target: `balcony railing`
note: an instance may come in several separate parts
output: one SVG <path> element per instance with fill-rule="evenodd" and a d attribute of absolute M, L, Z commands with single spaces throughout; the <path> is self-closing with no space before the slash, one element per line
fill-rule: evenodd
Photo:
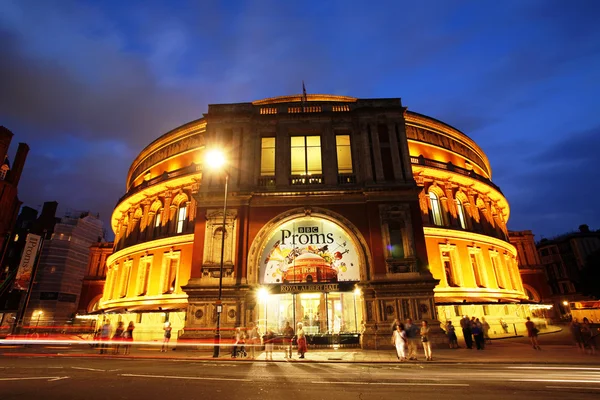
<path fill-rule="evenodd" d="M 318 185 L 323 184 L 323 176 L 324 175 L 321 174 L 317 175 L 292 175 L 290 178 L 290 185 Z"/>
<path fill-rule="evenodd" d="M 338 184 L 342 185 L 351 184 L 355 184 L 356 182 L 356 176 L 353 174 L 338 174 L 337 180 Z"/>
<path fill-rule="evenodd" d="M 258 180 L 258 186 L 260 187 L 264 187 L 268 188 L 269 187 L 275 187 L 276 183 L 275 178 L 275 176 L 260 176 Z"/>
<path fill-rule="evenodd" d="M 469 177 L 487 184 L 495 189 L 499 192 L 502 193 L 501 189 L 496 185 L 488 178 L 478 174 L 471 170 L 456 166 L 450 162 L 446 163 L 422 157 L 416 157 L 410 156 L 411 164 L 425 166 L 434 168 L 441 169 L 460 174 Z"/>

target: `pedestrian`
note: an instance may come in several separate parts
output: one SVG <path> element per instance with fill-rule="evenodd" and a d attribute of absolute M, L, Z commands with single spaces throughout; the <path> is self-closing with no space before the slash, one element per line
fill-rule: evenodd
<path fill-rule="evenodd" d="M 240 327 L 235 328 L 234 344 L 232 352 L 232 358 L 236 358 L 239 356 L 244 358 L 247 354 L 245 348 L 245 334 Z"/>
<path fill-rule="evenodd" d="M 115 330 L 114 334 L 112 338 L 113 344 L 115 347 L 113 351 L 113 354 L 119 354 L 120 344 L 123 339 L 124 329 L 124 323 L 121 321 L 119 321 Z"/>
<path fill-rule="evenodd" d="M 407 338 L 407 358 L 410 360 L 417 360 L 417 350 L 419 339 L 419 327 L 413 324 L 411 318 L 407 318 L 405 323 L 404 328 Z"/>
<path fill-rule="evenodd" d="M 578 349 L 578 350 L 583 352 L 585 351 L 585 347 L 582 335 L 581 328 L 581 327 L 577 319 L 578 318 L 573 318 L 569 325 L 570 331 L 574 341 Z"/>
<path fill-rule="evenodd" d="M 455 332 L 455 328 L 451 321 L 449 320 L 446 325 L 446 332 L 448 337 L 449 345 L 450 349 L 454 349 L 459 347 L 458 344 L 457 337 Z"/>
<path fill-rule="evenodd" d="M 100 342 L 101 340 L 100 349 L 100 354 L 104 354 L 108 351 L 107 347 L 107 343 L 110 339 L 112 328 L 110 322 L 110 320 L 106 319 L 100 330 Z"/>
<path fill-rule="evenodd" d="M 485 320 L 485 317 L 482 317 L 481 321 L 483 333 L 484 345 L 487 344 L 491 344 L 491 339 L 489 335 L 490 327 L 489 323 Z"/>
<path fill-rule="evenodd" d="M 299 358 L 302 359 L 306 358 L 305 357 L 305 353 L 307 352 L 307 340 L 303 327 L 302 323 L 298 323 L 298 327 L 296 333 L 297 342 Z"/>
<path fill-rule="evenodd" d="M 252 322 L 250 322 L 247 332 L 248 339 L 247 340 L 247 345 L 249 346 L 250 358 L 255 360 L 256 347 L 260 346 L 260 333 L 258 329 L 257 325 Z"/>
<path fill-rule="evenodd" d="M 430 329 L 428 325 L 427 321 L 423 320 L 421 325 L 420 332 L 421 342 L 424 350 L 424 354 L 426 359 L 426 361 L 432 361 L 431 342 L 430 344 L 429 337 L 429 333 Z"/>
<path fill-rule="evenodd" d="M 163 327 L 164 333 L 163 342 L 161 350 L 161 352 L 167 352 L 168 348 L 168 345 L 171 337 L 171 333 L 172 329 L 170 321 L 166 321 Z"/>
<path fill-rule="evenodd" d="M 272 329 L 267 329 L 267 333 L 264 335 L 265 355 L 265 360 L 273 360 L 273 352 L 275 337 L 275 335 Z"/>
<path fill-rule="evenodd" d="M 460 321 L 460 323 L 462 330 L 463 335 L 465 342 L 466 348 L 471 349 L 473 345 L 473 341 L 471 329 L 471 325 L 470 320 L 466 314 Z"/>
<path fill-rule="evenodd" d="M 478 318 L 475 318 L 471 323 L 471 330 L 475 343 L 477 350 L 483 350 L 484 346 L 484 339 L 483 328 L 481 323 Z"/>
<path fill-rule="evenodd" d="M 124 346 L 124 354 L 130 354 L 130 351 L 133 340 L 133 332 L 135 328 L 133 321 L 130 321 L 126 330 L 124 333 L 124 339 L 126 343 Z"/>
<path fill-rule="evenodd" d="M 584 351 L 589 348 L 592 355 L 595 354 L 596 350 L 595 339 L 597 335 L 593 335 L 592 328 L 587 317 L 584 317 L 580 326 L 581 335 L 582 341 L 584 347 Z"/>
<path fill-rule="evenodd" d="M 542 350 L 541 349 L 538 342 L 538 335 L 539 331 L 535 325 L 530 319 L 530 317 L 526 317 L 527 322 L 525 323 L 528 335 L 529 338 L 533 348 L 538 350 Z"/>
<path fill-rule="evenodd" d="M 402 362 L 406 361 L 406 357 L 407 337 L 404 325 L 402 323 L 398 323 L 394 332 L 392 336 L 392 340 L 395 346 L 397 356 L 398 360 Z"/>
<path fill-rule="evenodd" d="M 293 328 L 287 320 L 286 324 L 283 330 L 283 343 L 284 355 L 284 359 L 292 359 L 292 353 L 293 339 L 295 334 Z"/>

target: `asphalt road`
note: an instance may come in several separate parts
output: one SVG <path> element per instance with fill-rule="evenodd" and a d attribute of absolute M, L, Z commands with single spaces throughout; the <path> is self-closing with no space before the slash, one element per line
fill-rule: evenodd
<path fill-rule="evenodd" d="M 0 361 L 0 396 L 1 400 L 26 399 L 87 399 L 91 400 L 142 399 L 192 399 L 303 400 L 322 399 L 333 400 L 401 398 L 406 395 L 413 399 L 450 399 L 479 398 L 488 400 L 497 399 L 537 399 L 560 398 L 597 399 L 600 394 L 600 367 L 581 366 L 460 364 L 440 365 L 415 363 L 407 364 L 346 364 L 291 362 L 287 363 L 198 361 L 178 360 L 145 360 L 31 357 L 27 358 L 2 357 Z"/>

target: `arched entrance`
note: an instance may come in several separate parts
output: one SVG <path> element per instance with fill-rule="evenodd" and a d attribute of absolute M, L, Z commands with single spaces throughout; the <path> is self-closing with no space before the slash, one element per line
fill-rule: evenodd
<path fill-rule="evenodd" d="M 249 271 L 249 283 L 255 287 L 258 294 L 256 318 L 261 330 L 283 334 L 284 327 L 289 324 L 295 328 L 301 322 L 312 346 L 358 346 L 363 324 L 363 304 L 360 285 L 367 275 L 368 254 L 366 245 L 359 232 L 344 218 L 322 209 L 307 211 L 298 208 L 279 216 L 263 227 L 252 244 L 248 261 Z"/>

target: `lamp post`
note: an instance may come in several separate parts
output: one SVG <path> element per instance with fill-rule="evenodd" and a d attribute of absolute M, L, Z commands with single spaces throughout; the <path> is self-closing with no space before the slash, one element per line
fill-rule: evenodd
<path fill-rule="evenodd" d="M 217 315 L 215 337 L 215 343 L 213 351 L 213 357 L 215 358 L 219 357 L 221 340 L 220 327 L 222 308 L 221 299 L 222 301 L 222 283 L 223 277 L 224 255 L 225 232 L 226 224 L 227 201 L 228 187 L 228 182 L 229 176 L 228 172 L 224 170 L 225 174 L 224 197 L 223 209 L 222 232 L 221 245 L 220 262 L 219 277 L 218 298 L 216 304 L 216 309 Z M 214 150 L 207 153 L 206 157 L 207 165 L 212 169 L 221 169 L 226 163 L 223 153 L 215 150 Z"/>
<path fill-rule="evenodd" d="M 38 328 L 41 315 L 43 315 L 43 311 L 41 310 L 37 312 L 36 331 L 37 329 Z"/>
<path fill-rule="evenodd" d="M 358 331 L 357 313 L 356 300 L 357 296 L 361 296 L 361 292 L 360 288 L 356 287 L 353 293 L 354 310 L 355 324 L 355 332 L 359 332 Z"/>

